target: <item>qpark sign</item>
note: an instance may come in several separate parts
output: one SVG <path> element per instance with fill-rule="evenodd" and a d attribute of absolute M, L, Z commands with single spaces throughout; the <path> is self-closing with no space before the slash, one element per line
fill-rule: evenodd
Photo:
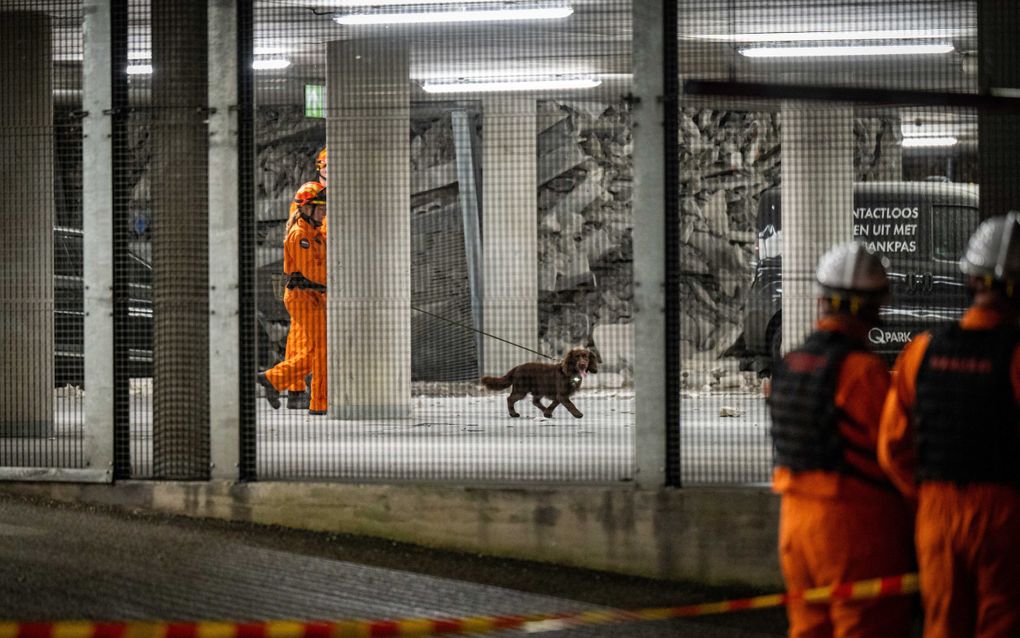
<path fill-rule="evenodd" d="M 907 344 L 913 336 L 913 332 L 908 330 L 889 330 L 878 327 L 874 327 L 868 333 L 868 339 L 873 345 L 902 347 Z"/>

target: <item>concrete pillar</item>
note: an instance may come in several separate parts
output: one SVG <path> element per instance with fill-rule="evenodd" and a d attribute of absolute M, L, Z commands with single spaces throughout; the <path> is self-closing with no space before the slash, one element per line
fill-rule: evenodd
<path fill-rule="evenodd" d="M 47 436 L 53 429 L 54 344 L 53 233 L 55 203 L 53 196 L 54 145 L 50 21 L 46 14 L 31 12 L 0 13 L 0 77 L 4 78 L 4 87 L 0 94 L 0 218 L 4 227 L 0 237 L 0 377 L 0 436 Z"/>
<path fill-rule="evenodd" d="M 782 197 L 781 220 L 783 249 L 782 264 L 782 340 L 784 352 L 797 346 L 812 329 L 817 318 L 815 283 L 815 271 L 819 257 L 834 245 L 852 239 L 853 182 L 853 112 L 851 107 L 784 102 L 782 107 L 781 128 L 782 158 Z"/>
<path fill-rule="evenodd" d="M 230 481 L 239 477 L 240 395 L 240 337 L 239 238 L 238 193 L 229 179 L 223 188 L 208 188 L 209 231 L 208 242 L 209 274 L 209 412 L 211 477 Z M 237 0 L 211 0 L 208 5 L 209 55 L 209 182 L 214 183 L 222 176 L 234 176 L 239 174 L 238 140 L 238 65 Z"/>
<path fill-rule="evenodd" d="M 635 482 L 642 488 L 653 489 L 666 484 L 667 427 L 678 428 L 680 423 L 667 424 L 666 369 L 666 321 L 679 321 L 679 317 L 665 317 L 666 252 L 664 203 L 665 199 L 665 150 L 663 142 L 664 103 L 662 99 L 665 94 L 663 67 L 663 4 L 657 0 L 634 0 L 632 7 L 634 33 L 641 33 L 641 45 L 633 47 L 633 91 L 638 99 L 632 113 L 633 131 L 634 190 L 632 207 L 634 212 L 634 301 L 633 305 L 635 341 L 634 379 L 635 397 Z"/>
<path fill-rule="evenodd" d="M 153 118 L 151 133 L 153 160 L 148 174 L 152 182 L 153 235 L 152 244 L 153 266 L 154 358 L 153 389 L 153 465 L 156 478 L 183 480 L 207 478 L 209 471 L 209 236 L 207 182 L 208 177 L 207 80 L 207 3 L 157 3 L 152 4 Z M 222 187 L 233 191 L 236 175 L 221 175 Z"/>
<path fill-rule="evenodd" d="M 327 47 L 327 146 L 330 160 L 327 319 L 330 417 L 344 419 L 393 419 L 410 417 L 411 336 L 410 331 L 410 111 L 409 63 L 407 46 L 404 40 L 381 38 L 330 42 Z"/>
<path fill-rule="evenodd" d="M 536 103 L 534 98 L 508 95 L 485 98 L 482 103 L 482 177 L 483 325 L 486 333 L 534 350 L 538 344 L 537 228 L 537 150 Z M 503 375 L 513 366 L 534 359 L 535 355 L 507 343 L 489 338 L 484 340 L 483 375 Z M 548 353 L 555 358 L 562 353 Z"/>
<path fill-rule="evenodd" d="M 110 110 L 113 106 L 112 68 L 113 64 L 111 0 L 86 0 L 84 6 L 83 107 L 87 114 L 83 120 L 83 259 L 84 289 L 84 353 L 85 411 L 86 465 L 102 472 L 104 478 L 112 480 L 114 416 L 113 225 L 111 211 L 113 204 L 113 125 Z"/>
<path fill-rule="evenodd" d="M 978 112 L 979 136 L 978 150 L 979 156 L 980 203 L 983 217 L 1001 215 L 1011 210 L 1020 210 L 1020 134 L 1020 115 L 1015 112 Z M 1017 36 L 1017 29 L 1020 24 L 1020 4 L 1013 0 L 983 0 L 977 3 L 978 19 L 978 75 L 979 91 L 983 94 L 1019 97 L 1020 91 L 1020 40 Z"/>

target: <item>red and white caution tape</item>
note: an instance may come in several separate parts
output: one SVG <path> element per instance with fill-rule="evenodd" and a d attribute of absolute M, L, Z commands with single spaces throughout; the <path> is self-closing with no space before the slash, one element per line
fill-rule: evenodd
<path fill-rule="evenodd" d="M 392 620 L 352 620 L 305 622 L 295 621 L 233 622 L 99 622 L 71 621 L 34 623 L 0 622 L 0 638 L 364 638 L 480 634 L 509 629 L 529 629 L 539 631 L 572 627 L 691 617 L 784 606 L 792 602 L 824 603 L 836 600 L 867 599 L 912 594 L 918 591 L 917 573 L 872 579 L 796 592 L 767 595 L 734 600 L 674 607 L 633 610 L 604 609 L 569 613 L 511 616 L 487 616 L 438 619 L 428 618 Z"/>

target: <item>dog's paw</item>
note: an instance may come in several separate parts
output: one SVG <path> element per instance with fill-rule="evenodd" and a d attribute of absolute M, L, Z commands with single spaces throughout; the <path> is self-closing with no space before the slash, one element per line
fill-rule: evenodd
<path fill-rule="evenodd" d="M 509 416 L 513 418 L 519 418 L 520 416 L 520 414 L 515 412 L 511 412 L 510 414 L 509 412 Z"/>
<path fill-rule="evenodd" d="M 583 413 L 582 413 L 578 411 L 577 412 L 573 412 L 571 413 L 575 418 L 579 419 L 583 417 Z"/>

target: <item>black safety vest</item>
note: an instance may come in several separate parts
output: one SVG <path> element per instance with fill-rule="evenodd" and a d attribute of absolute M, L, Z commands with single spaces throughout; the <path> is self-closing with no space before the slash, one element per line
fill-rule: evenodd
<path fill-rule="evenodd" d="M 966 330 L 955 324 L 933 334 L 917 376 L 914 418 L 918 481 L 947 481 L 959 484 L 980 483 L 1020 484 L 1020 414 L 1011 381 L 1010 370 L 1015 348 L 1020 340 L 1020 333 L 1016 328 L 1004 327 L 986 330 Z"/>
<path fill-rule="evenodd" d="M 787 354 L 773 372 L 771 393 L 768 402 L 771 411 L 772 425 L 771 431 L 775 447 L 775 464 L 796 471 L 815 470 L 844 471 L 848 468 L 843 453 L 847 443 L 839 431 L 838 422 L 844 415 L 834 402 L 838 379 L 842 363 L 851 352 L 865 350 L 863 344 L 841 333 L 833 331 L 817 331 L 809 336 L 801 348 Z"/>

